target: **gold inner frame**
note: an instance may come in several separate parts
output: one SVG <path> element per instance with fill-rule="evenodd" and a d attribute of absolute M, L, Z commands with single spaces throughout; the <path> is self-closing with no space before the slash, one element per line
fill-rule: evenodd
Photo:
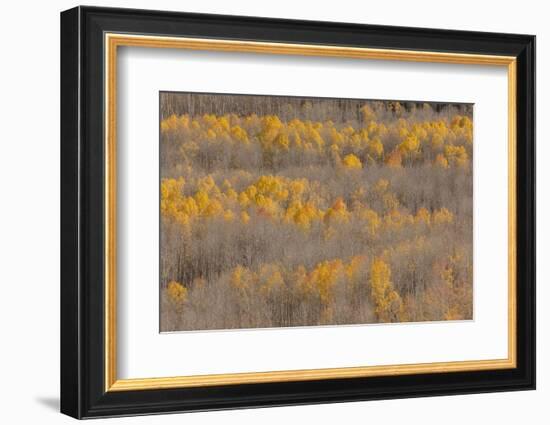
<path fill-rule="evenodd" d="M 105 277 L 105 391 L 118 391 L 139 390 L 294 381 L 432 373 L 507 369 L 516 367 L 516 203 L 516 58 L 512 56 L 503 56 L 366 48 L 224 40 L 168 37 L 106 33 L 104 41 L 105 51 L 105 135 Z M 118 379 L 116 369 L 117 356 L 116 293 L 116 186 L 116 163 L 117 49 L 122 46 L 240 52 L 271 54 L 316 56 L 420 62 L 502 66 L 507 68 L 508 76 L 508 358 L 502 359 L 352 367 L 205 375 L 142 378 L 136 379 Z"/>

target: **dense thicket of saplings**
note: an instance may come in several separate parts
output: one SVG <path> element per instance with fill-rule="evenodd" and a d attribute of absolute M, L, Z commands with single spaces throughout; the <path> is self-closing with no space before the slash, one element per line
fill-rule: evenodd
<path fill-rule="evenodd" d="M 470 105 L 448 106 L 410 103 L 234 96 L 186 95 L 175 106 L 161 96 L 161 106 L 178 114 L 167 115 L 161 122 L 161 327 L 162 331 L 298 326 L 462 319 L 472 319 L 472 109 Z M 271 101 L 273 105 L 264 109 L 274 113 L 258 115 L 249 109 Z"/>

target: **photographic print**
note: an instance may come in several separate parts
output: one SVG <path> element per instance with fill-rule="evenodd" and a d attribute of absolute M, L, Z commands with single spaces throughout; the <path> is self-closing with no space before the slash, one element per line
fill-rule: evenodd
<path fill-rule="evenodd" d="M 291 97 L 285 96 L 160 92 L 160 328 L 161 332 L 458 320 L 473 319 L 473 105 L 439 102 Z"/>

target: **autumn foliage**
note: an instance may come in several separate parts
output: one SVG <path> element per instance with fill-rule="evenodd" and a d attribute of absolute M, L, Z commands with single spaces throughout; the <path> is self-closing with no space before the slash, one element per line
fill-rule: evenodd
<path fill-rule="evenodd" d="M 220 96 L 217 108 L 210 113 L 191 114 L 201 95 L 187 95 L 180 113 L 167 115 L 161 122 L 161 171 L 160 194 L 161 230 L 161 326 L 163 330 L 182 330 L 468 319 L 472 317 L 472 107 L 440 107 L 394 102 L 350 101 L 334 122 L 323 100 L 310 101 L 310 105 L 265 97 L 265 102 L 279 102 L 279 114 L 230 113 L 247 109 L 247 96 Z"/>

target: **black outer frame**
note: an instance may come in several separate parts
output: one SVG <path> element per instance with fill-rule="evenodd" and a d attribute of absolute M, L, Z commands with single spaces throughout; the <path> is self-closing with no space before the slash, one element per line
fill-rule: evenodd
<path fill-rule="evenodd" d="M 138 10 L 86 7 L 77 7 L 61 13 L 61 412 L 76 418 L 82 418 L 288 405 L 535 389 L 535 36 L 381 26 Z M 195 388 L 115 392 L 104 392 L 104 149 L 103 145 L 104 129 L 104 32 L 112 32 L 327 45 L 513 56 L 517 58 L 517 368 L 505 370 L 424 374 L 295 382 L 251 384 Z"/>

